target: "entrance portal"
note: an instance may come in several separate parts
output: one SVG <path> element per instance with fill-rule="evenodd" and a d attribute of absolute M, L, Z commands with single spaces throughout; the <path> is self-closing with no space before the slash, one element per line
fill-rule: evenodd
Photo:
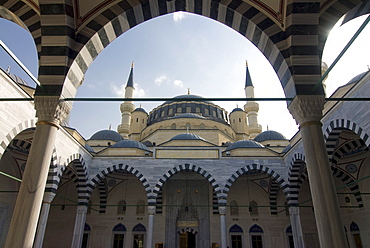
<path fill-rule="evenodd" d="M 190 232 L 185 232 L 180 235 L 180 244 L 179 248 L 195 248 L 195 234 L 194 234 Z"/>

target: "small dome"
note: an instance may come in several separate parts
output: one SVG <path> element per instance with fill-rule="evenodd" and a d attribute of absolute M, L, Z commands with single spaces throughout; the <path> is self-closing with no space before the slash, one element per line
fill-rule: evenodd
<path fill-rule="evenodd" d="M 231 113 L 238 111 L 246 112 L 242 109 L 240 108 L 239 108 L 234 108 Z"/>
<path fill-rule="evenodd" d="M 197 114 L 191 113 L 182 113 L 184 114 L 179 114 L 173 117 L 171 117 L 171 119 L 182 118 L 195 118 L 204 119 L 206 118 L 202 116 Z"/>
<path fill-rule="evenodd" d="M 361 73 L 351 79 L 346 85 L 348 85 L 353 84 L 358 82 L 370 71 L 366 71 L 366 72 Z"/>
<path fill-rule="evenodd" d="M 261 148 L 265 147 L 261 144 L 255 141 L 251 140 L 240 140 L 242 141 L 237 141 L 233 143 L 232 143 L 227 147 L 225 151 L 227 151 L 239 148 Z"/>
<path fill-rule="evenodd" d="M 133 112 L 139 111 L 140 112 L 145 112 L 143 113 L 148 114 L 143 108 L 139 107 L 140 108 L 136 108 Z"/>
<path fill-rule="evenodd" d="M 115 132 L 117 131 L 109 130 L 101 130 L 91 136 L 90 140 L 109 140 L 113 141 L 118 142 L 124 139 L 122 137 L 119 133 Z"/>
<path fill-rule="evenodd" d="M 195 134 L 189 133 L 182 133 L 184 134 L 179 134 L 171 138 L 170 140 L 201 140 L 205 141 L 206 140 L 201 137 Z"/>
<path fill-rule="evenodd" d="M 111 146 L 113 148 L 134 148 L 141 149 L 146 151 L 150 151 L 145 145 L 137 141 L 131 140 L 122 140 Z"/>
<path fill-rule="evenodd" d="M 280 133 L 276 131 L 270 130 L 269 130 L 261 133 L 254 138 L 254 141 L 260 142 L 268 140 L 287 140 L 285 136 Z"/>

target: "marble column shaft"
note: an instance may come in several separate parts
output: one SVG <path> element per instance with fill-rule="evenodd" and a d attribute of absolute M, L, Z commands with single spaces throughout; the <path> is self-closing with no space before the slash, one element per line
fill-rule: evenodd
<path fill-rule="evenodd" d="M 329 162 L 327 153 L 320 121 L 322 116 L 322 111 L 324 104 L 324 96 L 316 96 L 306 95 L 304 96 L 297 96 L 289 106 L 289 110 L 300 126 L 300 131 L 304 147 L 311 192 L 320 244 L 322 248 L 330 247 L 343 248 L 347 247 L 346 244 L 343 225 L 341 219 L 338 200 Z"/>
<path fill-rule="evenodd" d="M 146 238 L 146 248 L 152 248 L 153 246 L 153 238 L 154 222 L 154 218 L 156 210 L 156 207 L 154 206 L 149 206 L 148 209 L 148 230 Z"/>
<path fill-rule="evenodd" d="M 299 211 L 299 208 L 297 207 L 290 207 L 289 210 L 290 217 L 292 230 L 294 245 L 295 248 L 305 248 L 304 242 L 302 229 Z"/>
<path fill-rule="evenodd" d="M 221 248 L 227 248 L 227 240 L 226 223 L 226 207 L 219 207 L 220 218 L 220 222 L 221 238 Z"/>
<path fill-rule="evenodd" d="M 55 193 L 51 192 L 45 192 L 44 195 L 41 212 L 39 219 L 36 235 L 35 241 L 33 247 L 36 248 L 41 248 L 43 243 L 46 228 L 47 222 L 48 217 L 50 209 L 50 205 L 55 196 Z"/>
<path fill-rule="evenodd" d="M 73 235 L 72 243 L 71 247 L 77 247 L 75 248 L 81 247 L 83 238 L 85 224 L 86 218 L 87 208 L 89 208 L 85 205 L 79 205 L 78 207 L 77 205 L 77 210 L 74 228 Z"/>
<path fill-rule="evenodd" d="M 64 102 L 60 104 L 58 96 L 35 96 L 35 107 L 38 120 L 32 144 L 26 165 L 13 214 L 9 229 L 5 246 L 11 248 L 15 247 L 30 248 L 33 246 L 36 230 L 43 198 L 55 140 L 56 134 L 59 127 L 59 122 L 66 117 L 70 110 L 70 105 Z"/>

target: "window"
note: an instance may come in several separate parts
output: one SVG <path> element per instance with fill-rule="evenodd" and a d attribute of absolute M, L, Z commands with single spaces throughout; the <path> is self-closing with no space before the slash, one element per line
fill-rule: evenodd
<path fill-rule="evenodd" d="M 255 216 L 259 215 L 258 214 L 258 203 L 256 201 L 252 200 L 249 205 L 250 205 L 249 209 L 250 215 Z"/>
<path fill-rule="evenodd" d="M 234 200 L 232 202 L 231 200 L 230 207 L 230 215 L 232 216 L 239 215 L 239 210 L 237 202 Z"/>
<path fill-rule="evenodd" d="M 136 122 L 140 121 L 139 120 L 139 118 L 136 118 Z"/>
<path fill-rule="evenodd" d="M 355 243 L 355 247 L 358 248 L 363 248 L 362 243 L 360 235 L 360 230 L 358 226 L 355 222 L 352 222 L 350 226 L 350 230 L 353 236 L 354 241 Z"/>
<path fill-rule="evenodd" d="M 134 226 L 132 230 L 133 236 L 133 248 L 144 248 L 144 242 L 146 229 L 145 226 L 140 223 L 135 226 Z"/>
<path fill-rule="evenodd" d="M 292 233 L 292 228 L 293 227 L 289 226 L 286 228 L 286 232 L 288 243 L 288 248 L 294 248 L 294 241 Z"/>
<path fill-rule="evenodd" d="M 139 200 L 137 203 L 136 211 L 136 215 L 144 215 L 145 213 L 145 204 L 144 200 Z"/>
<path fill-rule="evenodd" d="M 89 225 L 85 223 L 84 231 L 83 235 L 81 248 L 87 248 L 88 246 L 88 242 L 89 234 L 91 230 L 90 226 Z"/>
<path fill-rule="evenodd" d="M 241 122 L 241 118 L 239 118 L 239 122 Z"/>
<path fill-rule="evenodd" d="M 191 107 L 186 107 L 186 113 L 191 113 Z"/>
<path fill-rule="evenodd" d="M 164 117 L 165 113 L 165 111 L 162 111 L 161 113 L 161 117 Z"/>
<path fill-rule="evenodd" d="M 180 107 L 177 108 L 177 113 L 181 113 L 182 112 L 182 108 Z"/>
<path fill-rule="evenodd" d="M 123 224 L 119 223 L 113 229 L 113 248 L 123 248 L 124 246 L 124 238 L 126 230 L 126 228 Z"/>
<path fill-rule="evenodd" d="M 259 226 L 256 224 L 252 226 L 249 231 L 250 235 L 251 244 L 251 248 L 263 248 L 263 229 Z"/>
<path fill-rule="evenodd" d="M 124 215 L 126 212 L 127 205 L 125 200 L 122 200 L 118 202 L 117 210 L 117 214 L 122 215 Z"/>
<path fill-rule="evenodd" d="M 169 109 L 168 114 L 171 115 L 173 114 L 173 109 L 171 109 L 173 108 Z"/>
<path fill-rule="evenodd" d="M 201 124 L 200 125 L 200 129 L 205 129 L 205 125 L 203 123 Z"/>
<path fill-rule="evenodd" d="M 196 107 L 196 113 L 200 113 L 200 108 L 198 107 Z"/>
<path fill-rule="evenodd" d="M 204 109 L 205 115 L 209 115 L 209 109 Z"/>
<path fill-rule="evenodd" d="M 176 124 L 174 122 L 171 126 L 171 129 L 176 129 Z"/>
<path fill-rule="evenodd" d="M 239 225 L 235 224 L 232 226 L 231 226 L 229 230 L 231 242 L 231 248 L 242 248 L 242 240 L 243 230 Z"/>
<path fill-rule="evenodd" d="M 187 129 L 191 129 L 191 124 L 190 123 L 186 123 L 186 127 Z"/>

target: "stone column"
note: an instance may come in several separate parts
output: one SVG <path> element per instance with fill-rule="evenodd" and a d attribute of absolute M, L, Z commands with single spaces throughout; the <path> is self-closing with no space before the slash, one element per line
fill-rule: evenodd
<path fill-rule="evenodd" d="M 153 238 L 154 222 L 154 218 L 156 211 L 156 207 L 154 206 L 148 206 L 148 229 L 146 239 L 146 248 L 152 248 L 153 246 Z"/>
<path fill-rule="evenodd" d="M 77 205 L 77 210 L 74 228 L 72 243 L 71 247 L 77 247 L 75 248 L 81 247 L 82 243 L 84 230 L 86 218 L 87 208 L 89 208 L 85 205 L 79 205 L 78 207 Z"/>
<path fill-rule="evenodd" d="M 221 248 L 227 248 L 227 239 L 226 222 L 226 207 L 224 206 L 220 207 L 219 208 L 220 218 L 220 222 L 221 240 Z"/>
<path fill-rule="evenodd" d="M 303 236 L 302 228 L 301 224 L 299 211 L 299 207 L 290 207 L 289 210 L 291 224 L 293 237 L 294 245 L 295 248 L 305 248 L 305 246 Z"/>
<path fill-rule="evenodd" d="M 37 224 L 38 221 L 47 179 L 55 139 L 60 121 L 64 120 L 71 108 L 66 102 L 59 102 L 59 96 L 35 96 L 34 104 L 35 102 L 36 115 L 38 119 L 35 132 L 22 181 L 17 198 L 17 199 L 9 229 L 5 247 L 18 247 L 29 248 L 33 246 Z"/>
<path fill-rule="evenodd" d="M 55 196 L 55 193 L 51 192 L 45 192 L 44 195 L 41 212 L 39 219 L 36 235 L 35 241 L 33 247 L 36 248 L 41 248 L 42 246 L 46 228 L 48 216 L 50 208 L 50 205 Z"/>
<path fill-rule="evenodd" d="M 324 96 L 304 95 L 299 95 L 294 98 L 289 107 L 289 110 L 299 125 L 306 157 L 306 161 L 311 192 L 320 244 L 322 248 L 330 247 L 345 248 L 346 244 L 343 225 L 341 219 L 338 200 L 329 162 L 320 121 L 322 117 L 322 112 L 324 104 Z"/>

